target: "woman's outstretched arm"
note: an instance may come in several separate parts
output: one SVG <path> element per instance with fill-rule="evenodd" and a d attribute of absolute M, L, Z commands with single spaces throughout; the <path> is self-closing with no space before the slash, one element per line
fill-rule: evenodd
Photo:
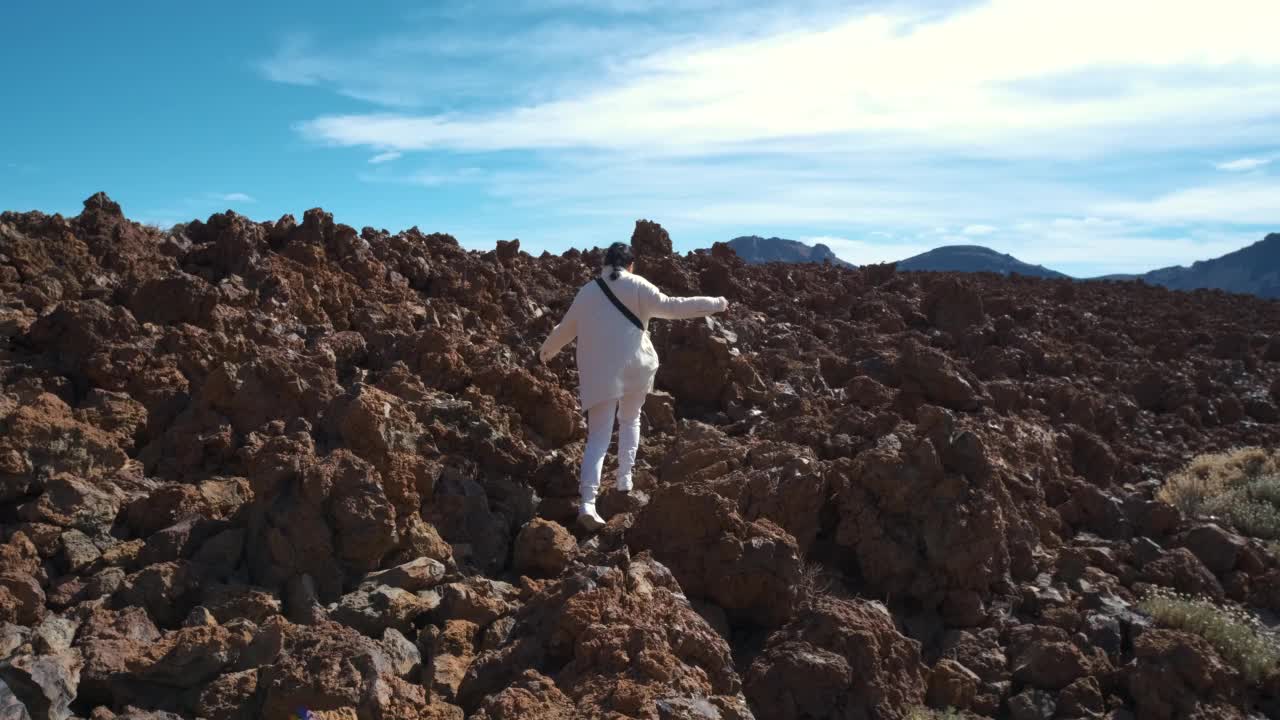
<path fill-rule="evenodd" d="M 694 296 L 690 297 L 675 297 L 667 296 L 651 283 L 645 282 L 641 294 L 647 316 L 665 319 L 685 319 L 703 317 L 725 310 L 728 304 L 726 299 L 722 297 Z"/>
<path fill-rule="evenodd" d="M 577 296 L 573 302 L 563 319 L 552 331 L 542 345 L 539 351 L 539 358 L 544 363 L 549 361 L 577 336 L 578 329 L 577 324 L 577 317 L 579 312 L 579 302 Z"/>

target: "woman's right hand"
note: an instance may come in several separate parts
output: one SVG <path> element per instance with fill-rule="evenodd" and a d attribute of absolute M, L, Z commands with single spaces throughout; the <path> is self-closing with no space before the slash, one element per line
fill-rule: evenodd
<path fill-rule="evenodd" d="M 722 312 L 728 309 L 728 302 L 726 298 L 722 296 L 717 298 L 720 306 L 718 312 Z"/>

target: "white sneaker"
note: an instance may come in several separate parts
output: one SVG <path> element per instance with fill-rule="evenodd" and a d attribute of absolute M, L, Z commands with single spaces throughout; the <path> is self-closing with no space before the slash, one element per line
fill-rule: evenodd
<path fill-rule="evenodd" d="M 586 505 L 584 504 L 579 513 L 578 520 L 581 525 L 589 530 L 598 530 L 605 527 L 606 523 L 596 512 L 594 505 Z"/>
<path fill-rule="evenodd" d="M 631 476 L 624 479 L 618 479 L 615 486 L 618 491 L 626 493 L 631 492 L 634 486 Z"/>

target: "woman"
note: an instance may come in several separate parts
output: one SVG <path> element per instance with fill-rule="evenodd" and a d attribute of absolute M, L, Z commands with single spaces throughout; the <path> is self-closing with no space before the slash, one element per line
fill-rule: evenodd
<path fill-rule="evenodd" d="M 570 308 L 540 348 L 539 358 L 545 364 L 576 336 L 581 406 L 587 410 L 588 437 L 580 474 L 581 507 L 578 521 L 590 530 L 605 526 L 595 507 L 604 458 L 611 441 L 615 416 L 619 424 L 617 489 L 628 493 L 632 488 L 631 472 L 639 442 L 640 413 L 647 394 L 651 392 L 659 361 L 646 329 L 651 318 L 680 319 L 703 317 L 727 309 L 725 297 L 671 298 L 641 276 L 632 274 L 634 267 L 632 250 L 626 243 L 615 243 L 608 248 L 600 276 L 579 290 Z"/>

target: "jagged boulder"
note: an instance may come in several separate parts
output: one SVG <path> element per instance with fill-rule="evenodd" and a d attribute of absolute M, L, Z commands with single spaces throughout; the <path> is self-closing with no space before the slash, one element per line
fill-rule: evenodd
<path fill-rule="evenodd" d="M 650 551 L 657 560 L 669 566 L 686 593 L 712 601 L 729 613 L 769 626 L 781 625 L 790 616 L 800 575 L 801 559 L 794 538 L 768 519 L 747 521 L 741 517 L 733 503 L 717 493 L 708 483 L 667 485 L 654 492 L 648 505 L 640 512 L 626 540 L 634 552 Z"/>
<path fill-rule="evenodd" d="M 557 523 L 541 519 L 533 519 L 522 529 L 516 539 L 514 554 L 514 567 L 518 571 L 537 576 L 555 577 L 565 570 L 577 549 L 577 543 L 573 536 L 562 526 Z"/>
<path fill-rule="evenodd" d="M 481 654 L 471 662 L 458 696 L 464 708 L 480 707 L 491 717 L 500 717 L 518 704 L 546 714 L 569 705 L 577 715 L 591 716 L 618 713 L 647 718 L 682 717 L 661 709 L 678 707 L 677 694 L 713 709 L 723 718 L 744 720 L 752 716 L 741 695 L 742 683 L 735 672 L 728 644 L 691 608 L 672 572 L 644 554 L 615 566 L 587 568 L 547 586 L 521 607 L 508 645 Z M 524 672 L 524 667 L 556 666 L 555 693 Z"/>
<path fill-rule="evenodd" d="M 900 718 L 904 709 L 924 702 L 927 676 L 920 659 L 920 644 L 899 634 L 887 609 L 875 603 L 845 601 L 833 598 L 819 598 L 802 607 L 793 620 L 770 637 L 763 653 L 753 662 L 745 680 L 746 693 L 759 714 L 773 718 L 839 717 Z"/>

